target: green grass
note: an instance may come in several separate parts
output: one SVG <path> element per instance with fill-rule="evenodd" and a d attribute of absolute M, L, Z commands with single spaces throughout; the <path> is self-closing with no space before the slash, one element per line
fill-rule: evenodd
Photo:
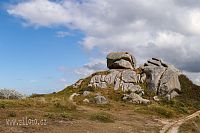
<path fill-rule="evenodd" d="M 155 103 L 145 106 L 137 106 L 136 111 L 140 113 L 150 115 L 154 115 L 159 116 L 165 118 L 172 118 L 176 116 L 177 116 L 176 110 L 175 112 L 174 109 L 170 107 L 163 105 Z"/>
<path fill-rule="evenodd" d="M 90 118 L 90 120 L 95 121 L 96 121 L 104 123 L 114 123 L 114 117 L 111 115 L 107 113 L 101 112 L 100 113 L 96 113 L 91 115 Z"/>
<path fill-rule="evenodd" d="M 60 115 L 61 117 L 71 121 L 72 119 L 73 121 L 73 115 L 71 113 L 67 112 L 62 112 Z"/>

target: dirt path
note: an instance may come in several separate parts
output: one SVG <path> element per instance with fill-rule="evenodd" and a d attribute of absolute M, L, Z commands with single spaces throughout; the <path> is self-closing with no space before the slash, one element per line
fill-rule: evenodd
<path fill-rule="evenodd" d="M 178 133 L 179 128 L 182 124 L 191 119 L 199 115 L 200 115 L 200 111 L 198 111 L 188 116 L 175 121 L 166 121 L 166 125 L 164 126 L 160 132 L 161 133 Z"/>

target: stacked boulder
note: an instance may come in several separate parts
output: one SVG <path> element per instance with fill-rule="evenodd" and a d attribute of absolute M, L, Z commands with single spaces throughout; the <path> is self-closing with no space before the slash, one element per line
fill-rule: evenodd
<path fill-rule="evenodd" d="M 108 74 L 104 75 L 100 74 L 99 76 L 98 74 L 93 76 L 90 81 L 89 86 L 92 86 L 100 88 L 105 89 L 109 86 L 111 86 L 115 89 L 113 90 L 117 90 L 121 89 L 124 92 L 131 92 L 131 94 L 129 96 L 128 94 L 124 95 L 123 100 L 128 100 L 129 102 L 136 103 L 141 103 L 145 104 L 149 103 L 149 100 L 144 99 L 141 97 L 144 93 L 144 90 L 137 84 L 144 81 L 141 81 L 141 75 L 136 72 L 135 69 L 136 64 L 136 60 L 133 56 L 126 52 L 113 52 L 115 53 L 110 53 L 107 57 L 107 65 L 110 70 L 108 70 Z M 143 75 L 143 80 L 145 80 L 144 77 Z"/>
<path fill-rule="evenodd" d="M 113 52 L 115 53 L 110 53 L 107 57 L 107 65 L 110 70 L 107 72 L 110 74 L 104 75 L 96 75 L 92 77 L 89 85 L 92 86 L 102 88 L 106 88 L 111 85 L 114 87 L 114 90 L 122 89 L 123 92 L 129 91 L 133 92 L 142 93 L 143 91 L 139 85 L 135 85 L 140 82 L 140 74 L 137 74 L 134 69 L 135 69 L 136 61 L 134 57 L 128 53 L 126 52 Z M 127 62 L 125 63 L 119 63 L 121 62 Z"/>
<path fill-rule="evenodd" d="M 113 52 L 109 54 L 108 53 L 107 60 L 107 67 L 110 69 L 134 69 L 136 65 L 136 59 L 131 55 L 127 52 Z"/>

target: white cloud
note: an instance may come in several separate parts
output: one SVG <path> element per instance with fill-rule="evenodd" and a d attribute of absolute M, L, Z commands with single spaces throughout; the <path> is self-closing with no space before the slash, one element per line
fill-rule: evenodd
<path fill-rule="evenodd" d="M 39 26 L 43 26 L 62 25 L 66 25 L 64 24 L 68 22 L 69 17 L 64 7 L 58 3 L 52 2 L 48 0 L 27 0 L 29 1 L 25 1 L 14 6 L 11 6 L 9 10 L 8 8 L 8 13 L 12 15 L 14 15 L 23 19 L 26 21 L 26 24 L 31 25 Z"/>
<path fill-rule="evenodd" d="M 193 33 L 195 34 L 199 34 L 200 36 L 200 23 L 199 25 L 200 21 L 200 9 L 191 9 L 193 10 L 189 11 L 189 18 L 186 19 L 189 21 L 188 30 L 189 30 Z"/>
<path fill-rule="evenodd" d="M 106 70 L 106 63 L 104 58 L 104 60 L 98 59 L 91 59 L 89 63 L 86 64 L 82 67 L 78 68 L 74 70 L 75 73 L 81 76 L 87 76 L 97 71 L 102 70 Z"/>
<path fill-rule="evenodd" d="M 200 73 L 194 73 L 188 72 L 184 72 L 184 74 L 188 76 L 193 82 L 194 83 L 198 85 L 200 85 Z"/>
<path fill-rule="evenodd" d="M 140 63 L 147 59 L 155 56 L 160 57 L 167 61 L 176 65 L 176 67 L 180 68 L 186 71 L 195 72 L 200 72 L 200 59 L 199 61 L 200 53 L 200 24 L 199 26 L 200 18 L 200 7 L 199 9 L 200 2 L 196 0 L 190 0 L 190 3 L 186 0 L 94 0 L 83 0 L 80 2 L 73 0 L 62 0 L 58 2 L 46 0 L 28 0 L 12 6 L 8 9 L 8 13 L 23 19 L 27 24 L 37 26 L 47 26 L 58 25 L 65 26 L 68 28 L 81 30 L 86 35 L 82 40 L 82 45 L 85 49 L 98 51 L 104 55 L 110 51 L 128 51 L 134 55 Z M 77 70 L 77 73 L 85 72 L 85 74 L 90 73 L 94 70 L 85 65 L 84 67 Z"/>

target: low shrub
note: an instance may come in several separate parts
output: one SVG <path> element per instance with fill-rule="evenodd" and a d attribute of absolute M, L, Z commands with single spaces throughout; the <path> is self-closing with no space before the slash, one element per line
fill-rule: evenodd
<path fill-rule="evenodd" d="M 97 121 L 104 123 L 113 123 L 114 121 L 114 120 L 113 116 L 107 113 L 101 112 L 100 113 L 92 114 L 90 118 L 90 120 Z"/>

